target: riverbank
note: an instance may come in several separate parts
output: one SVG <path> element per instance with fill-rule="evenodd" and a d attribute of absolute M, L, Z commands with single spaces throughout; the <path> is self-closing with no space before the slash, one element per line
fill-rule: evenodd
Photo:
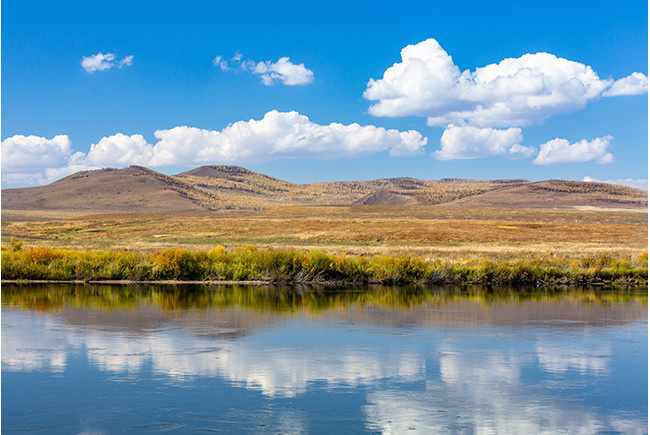
<path fill-rule="evenodd" d="M 408 255 L 396 256 L 379 255 L 369 256 L 350 256 L 343 254 L 328 254 L 318 251 L 305 252 L 291 249 L 260 249 L 254 246 L 247 245 L 228 250 L 220 245 L 208 251 L 194 251 L 176 248 L 160 250 L 152 253 L 123 251 L 77 251 L 37 247 L 28 249 L 17 246 L 2 251 L 2 280 L 62 282 L 80 281 L 132 283 L 137 282 L 257 283 L 344 284 L 380 283 L 385 284 L 446 284 L 541 285 L 554 284 L 577 285 L 648 285 L 648 263 L 646 251 L 632 257 L 603 254 L 578 257 L 547 254 L 506 259 L 477 258 L 455 259 L 435 258 L 425 259 Z"/>

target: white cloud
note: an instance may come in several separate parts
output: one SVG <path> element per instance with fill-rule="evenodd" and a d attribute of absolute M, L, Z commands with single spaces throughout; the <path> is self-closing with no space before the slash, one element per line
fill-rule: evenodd
<path fill-rule="evenodd" d="M 504 130 L 466 126 L 459 126 L 449 125 L 445 130 L 441 139 L 441 150 L 432 153 L 436 158 L 441 160 L 464 159 L 471 159 L 495 156 L 502 156 L 513 159 L 532 157 L 536 150 L 519 144 L 523 139 L 520 128 L 511 128 Z"/>
<path fill-rule="evenodd" d="M 143 165 L 150 164 L 153 159 L 153 146 L 147 143 L 146 139 L 141 135 L 137 134 L 130 136 L 119 133 L 111 136 L 102 138 L 97 144 L 92 144 L 90 150 L 85 159 L 85 164 L 93 166 L 127 166 L 133 164 Z"/>
<path fill-rule="evenodd" d="M 260 62 L 254 68 L 253 73 L 260 75 L 264 84 L 268 86 L 273 84 L 277 79 L 286 85 L 303 85 L 313 82 L 313 72 L 305 67 L 304 64 L 295 64 L 291 63 L 288 57 L 283 57 L 274 63 L 270 61 Z"/>
<path fill-rule="evenodd" d="M 355 123 L 347 125 L 336 123 L 322 125 L 311 122 L 309 118 L 296 112 L 279 112 L 274 110 L 269 112 L 260 120 L 238 121 L 219 131 L 180 126 L 167 130 L 157 130 L 154 134 L 158 142 L 150 145 L 143 136 L 138 134 L 128 136 L 120 133 L 102 138 L 97 144 L 92 144 L 88 153 L 73 153 L 69 138 L 64 135 L 49 139 L 32 136 L 15 136 L 2 142 L 3 181 L 13 184 L 32 185 L 54 180 L 77 171 L 102 167 L 120 167 L 135 164 L 153 167 L 178 165 L 183 166 L 223 163 L 249 163 L 281 158 L 348 158 L 386 151 L 393 156 L 422 155 L 428 139 L 416 131 L 401 131 L 373 126 L 362 126 Z"/>
<path fill-rule="evenodd" d="M 636 95 L 648 93 L 648 79 L 643 73 L 632 73 L 632 74 L 624 78 L 615 81 L 612 85 L 603 95 L 607 97 L 629 95 Z"/>
<path fill-rule="evenodd" d="M 45 168 L 43 172 L 43 180 L 48 183 L 52 182 L 77 172 L 96 169 L 100 169 L 100 166 L 96 166 L 87 164 L 85 159 L 86 155 L 82 152 L 76 152 L 69 157 L 65 166 L 56 168 Z"/>
<path fill-rule="evenodd" d="M 645 92 L 638 83 L 648 79 L 639 72 L 616 82 L 610 79 L 602 80 L 589 66 L 557 57 L 548 53 L 526 54 L 518 58 L 509 58 L 477 69 L 473 72 L 460 70 L 446 51 L 432 38 L 414 45 L 409 45 L 401 51 L 401 62 L 395 64 L 384 72 L 383 78 L 369 81 L 364 96 L 367 100 L 378 101 L 369 108 L 371 115 L 392 117 L 413 115 L 427 117 L 428 124 L 432 126 L 467 123 L 485 127 L 501 127 L 524 126 L 542 122 L 550 116 L 583 108 L 589 101 L 600 97 L 607 91 L 611 95 Z"/>
<path fill-rule="evenodd" d="M 236 66 L 230 67 L 220 54 L 213 59 L 213 64 L 219 66 L 222 71 L 227 71 L 235 69 L 245 71 L 249 71 L 260 76 L 262 81 L 265 85 L 270 86 L 279 81 L 287 86 L 304 85 L 313 82 L 314 76 L 313 72 L 305 67 L 304 64 L 295 64 L 290 61 L 288 57 L 282 57 L 276 62 L 269 61 L 257 62 L 250 59 L 242 60 L 242 53 L 237 53 L 231 60 Z"/>
<path fill-rule="evenodd" d="M 120 61 L 119 66 L 120 67 L 125 65 L 128 66 L 132 65 L 132 64 L 134 57 L 133 55 L 129 55 Z"/>
<path fill-rule="evenodd" d="M 572 144 L 566 139 L 557 138 L 549 141 L 541 145 L 539 153 L 533 162 L 534 164 L 543 165 L 558 163 L 569 163 L 595 161 L 601 164 L 612 163 L 615 159 L 613 155 L 606 150 L 614 138 L 611 136 L 605 136 L 600 138 L 596 138 L 590 141 L 584 139 L 578 142 Z"/>
<path fill-rule="evenodd" d="M 83 57 L 81 64 L 82 68 L 89 73 L 92 73 L 98 71 L 102 71 L 110 69 L 114 67 L 120 68 L 124 66 L 129 66 L 133 63 L 134 56 L 130 55 L 118 61 L 115 54 L 111 53 L 104 54 L 100 52 L 96 54 L 88 57 Z"/>
<path fill-rule="evenodd" d="M 59 168 L 56 175 L 64 176 L 69 175 L 63 168 L 68 166 L 73 155 L 70 138 L 66 135 L 58 135 L 50 139 L 44 137 L 16 135 L 2 141 L 1 145 L 2 165 L 2 184 L 17 185 L 28 185 L 41 184 L 53 181 L 46 172 L 46 168 Z"/>
<path fill-rule="evenodd" d="M 623 185 L 635 188 L 642 189 L 648 191 L 648 179 L 633 179 L 629 178 L 625 179 L 611 179 L 602 181 L 598 179 L 589 176 L 585 176 L 582 181 L 587 182 L 599 182 L 606 183 Z"/>
<path fill-rule="evenodd" d="M 260 120 L 239 121 L 219 131 L 207 130 L 183 126 L 167 130 L 157 130 L 154 135 L 160 140 L 153 149 L 154 155 L 151 165 L 156 166 L 223 162 L 227 163 L 260 161 L 278 158 L 312 157 L 321 158 L 336 158 L 351 157 L 383 151 L 389 151 L 391 155 L 413 155 L 422 153 L 428 140 L 415 131 L 400 132 L 393 129 L 388 130 L 374 126 L 362 126 L 355 123 L 348 125 L 337 123 L 322 125 L 311 122 L 307 117 L 296 112 L 279 112 L 274 110 L 269 112 Z"/>
<path fill-rule="evenodd" d="M 213 64 L 216 66 L 219 66 L 222 71 L 227 71 L 231 69 L 228 65 L 227 61 L 225 61 L 221 55 L 217 55 L 213 60 Z"/>
<path fill-rule="evenodd" d="M 23 169 L 33 168 L 45 165 L 49 166 L 62 164 L 72 152 L 71 141 L 67 135 L 58 135 L 50 139 L 45 138 L 32 135 L 28 136 L 16 135 L 2 141 L 1 155 L 2 157 L 2 164 L 8 168 Z"/>

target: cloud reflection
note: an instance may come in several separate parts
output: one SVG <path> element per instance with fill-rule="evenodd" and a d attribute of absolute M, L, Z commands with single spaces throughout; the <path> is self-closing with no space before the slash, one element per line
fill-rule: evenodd
<path fill-rule="evenodd" d="M 477 353 L 450 350 L 437 354 L 440 359 L 439 379 L 430 376 L 423 391 L 411 391 L 391 390 L 371 392 L 368 396 L 368 404 L 363 408 L 367 429 L 384 433 L 456 433 L 460 432 L 513 434 L 530 433 L 551 433 L 564 432 L 589 434 L 605 431 L 628 433 L 645 433 L 646 422 L 641 418 L 620 413 L 608 414 L 586 408 L 582 403 L 563 399 L 562 394 L 552 394 L 538 383 L 522 378 L 523 371 L 528 365 L 537 363 L 532 354 L 494 351 L 482 352 L 480 360 Z M 574 359 L 555 360 L 551 367 L 556 368 L 583 367 L 595 374 L 601 374 L 602 365 L 593 362 L 604 359 L 603 352 L 597 351 L 586 357 L 586 351 Z M 546 356 L 554 353 L 544 352 Z"/>
<path fill-rule="evenodd" d="M 601 345 L 595 348 L 576 349 L 575 346 L 569 347 L 554 346 L 547 344 L 538 344 L 536 349 L 539 362 L 542 368 L 552 373 L 562 373 L 571 370 L 576 370 L 583 374 L 600 375 L 604 375 L 608 373 L 608 363 L 611 356 L 611 352 L 608 346 Z"/>
<path fill-rule="evenodd" d="M 594 335 L 572 340 L 572 344 L 531 337 L 517 341 L 514 333 L 492 347 L 472 341 L 450 340 L 446 333 L 430 328 L 421 337 L 418 332 L 410 336 L 386 334 L 374 336 L 360 327 L 345 331 L 344 337 L 337 328 L 323 328 L 312 322 L 308 329 L 301 320 L 259 328 L 254 334 L 219 339 L 206 335 L 197 335 L 187 331 L 204 333 L 222 323 L 205 321 L 204 328 L 191 328 L 178 322 L 156 328 L 122 330 L 69 326 L 48 315 L 3 310 L 2 361 L 4 370 L 62 372 L 76 354 L 83 354 L 96 369 L 113 373 L 140 373 L 150 371 L 177 383 L 196 377 L 225 379 L 233 385 L 259 392 L 266 397 L 287 398 L 296 397 L 312 389 L 357 388 L 356 392 L 366 396 L 362 411 L 367 429 L 387 433 L 435 433 L 458 432 L 496 433 L 537 433 L 550 432 L 595 433 L 601 431 L 645 433 L 646 419 L 635 411 L 626 414 L 607 408 L 600 409 L 584 403 L 565 391 L 575 387 L 569 372 L 576 371 L 582 376 L 593 376 L 596 383 L 613 371 L 611 346 Z M 287 410 L 274 423 L 282 433 L 305 432 L 309 415 Z"/>
<path fill-rule="evenodd" d="M 262 334 L 241 341 L 218 341 L 174 333 L 164 329 L 148 334 L 121 334 L 115 331 L 62 329 L 56 327 L 54 322 L 33 317 L 27 322 L 21 318 L 22 329 L 12 328 L 3 330 L 2 360 L 10 369 L 28 371 L 38 370 L 63 371 L 66 364 L 66 351 L 83 350 L 91 363 L 102 371 L 137 373 L 151 367 L 152 372 L 178 380 L 194 376 L 225 378 L 234 384 L 258 391 L 269 397 L 294 397 L 307 391 L 308 385 L 314 382 L 324 382 L 330 387 L 352 387 L 371 384 L 380 379 L 388 378 L 398 381 L 411 381 L 424 378 L 424 359 L 404 345 L 390 352 L 377 348 L 358 348 L 352 343 L 328 348 L 314 342 L 306 335 L 283 346 L 273 342 L 273 337 Z M 41 330 L 48 331 L 35 343 L 31 337 L 38 337 Z"/>
<path fill-rule="evenodd" d="M 16 318 L 11 312 L 3 310 L 2 319 L 2 337 L 1 342 L 3 370 L 18 371 L 29 371 L 44 370 L 54 372 L 61 372 L 66 368 L 68 346 L 67 337 L 55 328 L 55 322 L 48 318 L 42 319 L 38 322 L 43 330 L 36 334 L 29 328 L 24 328 L 22 322 L 13 322 Z"/>

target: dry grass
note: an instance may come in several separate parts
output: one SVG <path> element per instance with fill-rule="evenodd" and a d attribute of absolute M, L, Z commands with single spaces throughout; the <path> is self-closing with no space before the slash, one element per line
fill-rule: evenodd
<path fill-rule="evenodd" d="M 203 249 L 220 244 L 229 247 L 244 244 L 278 248 L 317 249 L 330 253 L 342 253 L 362 255 L 386 254 L 397 255 L 409 254 L 428 259 L 442 256 L 450 258 L 483 257 L 509 258 L 529 254 L 551 253 L 557 255 L 581 256 L 606 252 L 618 255 L 635 255 L 647 249 L 647 212 L 638 212 L 492 208 L 491 207 L 435 206 L 299 206 L 276 208 L 258 212 L 175 213 L 110 214 L 77 216 L 61 215 L 37 215 L 33 212 L 3 212 L 2 239 L 6 242 L 11 236 L 22 240 L 26 247 L 41 246 L 56 248 L 91 250 L 98 249 L 122 249 L 148 251 L 172 247 Z"/>

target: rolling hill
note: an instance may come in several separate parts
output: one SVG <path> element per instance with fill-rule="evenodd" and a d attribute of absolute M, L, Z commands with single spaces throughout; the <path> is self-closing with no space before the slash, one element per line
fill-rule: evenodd
<path fill-rule="evenodd" d="M 206 209 L 196 199 L 189 194 L 193 189 L 175 178 L 139 166 L 132 166 L 124 169 L 107 169 L 79 172 L 45 186 L 2 190 L 2 208 L 13 210 L 47 210 L 124 212 L 141 211 L 161 212 L 178 211 L 202 211 Z"/>
<path fill-rule="evenodd" d="M 408 177 L 373 180 L 295 184 L 261 174 L 236 166 L 204 166 L 172 176 L 166 175 L 138 165 L 122 169 L 106 169 L 79 172 L 45 186 L 2 190 L 2 208 L 6 210 L 45 210 L 107 212 L 192 212 L 229 209 L 258 210 L 285 205 L 433 205 L 446 203 L 469 206 L 544 208 L 566 208 L 580 206 L 631 208 L 647 208 L 647 191 L 612 184 L 557 180 L 534 182 L 520 179 L 506 180 L 477 180 L 457 179 L 423 180 Z"/>

